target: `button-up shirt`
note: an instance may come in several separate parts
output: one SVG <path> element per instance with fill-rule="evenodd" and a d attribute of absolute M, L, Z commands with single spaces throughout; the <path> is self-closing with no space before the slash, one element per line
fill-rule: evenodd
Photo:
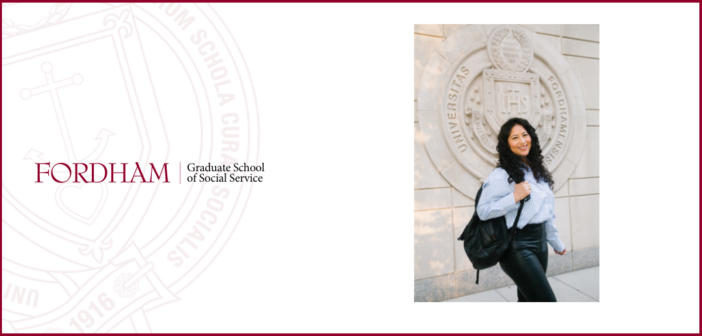
<path fill-rule="evenodd" d="M 531 169 L 524 168 L 525 180 L 529 182 L 531 189 L 530 199 L 524 205 L 517 226 L 520 230 L 530 223 L 545 223 L 547 238 L 548 243 L 558 252 L 562 252 L 565 247 L 558 235 L 558 231 L 555 225 L 555 201 L 553 193 L 545 181 L 536 182 Z M 483 184 L 483 188 L 477 209 L 477 213 L 481 221 L 502 216 L 506 218 L 507 227 L 511 229 L 516 217 L 520 203 L 515 201 L 514 195 L 515 183 L 509 183 L 507 173 L 504 169 L 497 167 L 489 176 Z"/>

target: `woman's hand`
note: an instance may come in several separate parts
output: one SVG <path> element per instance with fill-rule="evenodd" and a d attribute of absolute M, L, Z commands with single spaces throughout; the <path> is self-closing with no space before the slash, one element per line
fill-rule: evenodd
<path fill-rule="evenodd" d="M 561 255 L 565 255 L 567 251 L 567 250 L 565 247 L 564 250 L 561 252 L 555 251 L 555 248 L 554 251 L 555 253 Z"/>
<path fill-rule="evenodd" d="M 514 196 L 515 200 L 515 204 L 516 203 L 527 197 L 531 192 L 531 185 L 530 187 L 528 180 L 523 182 L 515 185 Z"/>

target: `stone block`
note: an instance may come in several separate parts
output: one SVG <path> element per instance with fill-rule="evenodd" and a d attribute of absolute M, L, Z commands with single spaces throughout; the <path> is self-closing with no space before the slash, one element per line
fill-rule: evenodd
<path fill-rule="evenodd" d="M 540 36 L 546 36 L 544 35 L 536 34 L 533 30 L 529 29 L 525 29 L 524 27 L 519 27 L 521 30 L 529 40 L 533 40 L 535 36 L 539 35 Z"/>
<path fill-rule="evenodd" d="M 425 65 L 418 64 L 418 58 L 415 58 L 415 70 L 421 69 L 421 79 L 417 82 L 417 72 L 415 72 L 415 84 L 419 84 L 423 89 L 419 91 L 419 87 L 415 85 L 415 98 L 418 102 L 418 107 L 421 123 L 421 110 L 428 110 L 436 111 L 441 107 L 437 104 L 440 100 L 441 90 L 441 81 L 450 64 L 444 57 L 433 51 Z"/>
<path fill-rule="evenodd" d="M 570 195 L 575 196 L 584 195 L 599 194 L 599 178 L 586 178 L 582 179 L 573 179 L 569 180 Z"/>
<path fill-rule="evenodd" d="M 575 73 L 583 92 L 585 107 L 587 109 L 599 109 L 599 61 L 600 60 L 569 56 L 564 56 Z"/>
<path fill-rule="evenodd" d="M 587 110 L 587 125 L 590 126 L 599 126 L 599 110 Z"/>
<path fill-rule="evenodd" d="M 464 24 L 445 24 L 444 27 L 444 37 L 448 37 L 456 31 L 460 29 L 465 26 L 467 26 Z"/>
<path fill-rule="evenodd" d="M 578 117 L 574 115 L 577 113 L 573 113 L 570 120 L 571 124 L 570 140 L 568 145 L 568 150 L 565 157 L 569 162 L 577 162 L 581 157 L 587 144 L 587 130 L 585 110 L 581 109 Z"/>
<path fill-rule="evenodd" d="M 564 256 L 553 254 L 549 255 L 549 259 L 548 264 L 546 276 L 551 276 L 564 273 L 573 271 L 573 257 L 572 251 L 569 250 Z M 552 247 L 550 251 L 553 251 Z"/>
<path fill-rule="evenodd" d="M 475 204 L 473 199 L 468 197 L 459 191 L 454 188 L 452 188 L 452 205 L 453 207 L 457 207 L 474 206 L 474 203 Z"/>
<path fill-rule="evenodd" d="M 576 167 L 572 162 L 565 158 L 559 165 L 556 170 L 551 170 L 552 176 L 554 180 L 554 188 L 560 188 L 556 190 L 559 191 L 563 189 L 567 189 L 567 182 L 568 178 L 572 175 Z M 556 196 L 556 194 L 553 195 Z"/>
<path fill-rule="evenodd" d="M 571 196 L 569 199 L 570 204 L 572 237 L 573 251 L 581 250 L 599 246 L 599 195 L 592 195 L 590 196 Z"/>
<path fill-rule="evenodd" d="M 449 208 L 451 207 L 451 188 L 439 188 L 437 189 L 422 189 L 414 191 L 414 211 L 427 210 Z"/>
<path fill-rule="evenodd" d="M 414 99 L 417 100 L 417 92 L 423 70 L 432 53 L 443 40 L 442 38 L 420 35 L 414 35 L 414 76 L 415 90 Z"/>
<path fill-rule="evenodd" d="M 514 283 L 509 276 L 504 273 L 499 265 L 480 271 L 480 275 L 479 284 L 475 285 L 476 279 L 476 269 L 456 273 L 456 292 L 457 296 L 463 296 L 503 287 L 515 284 Z"/>
<path fill-rule="evenodd" d="M 599 43 L 562 38 L 561 40 L 562 48 L 562 53 L 565 55 L 586 57 L 599 59 Z"/>
<path fill-rule="evenodd" d="M 540 33 L 552 35 L 560 35 L 560 25 L 556 24 L 523 24 L 519 26 L 521 26 L 529 29 L 535 32 Z"/>
<path fill-rule="evenodd" d="M 443 37 L 443 25 L 439 24 L 415 24 L 414 27 L 414 31 L 415 33 L 431 35 L 441 37 Z"/>
<path fill-rule="evenodd" d="M 457 160 L 451 163 L 440 171 L 442 175 L 453 187 L 466 192 L 466 193 L 475 195 L 481 186 L 480 181 L 474 178 L 469 178 L 470 174 L 460 162 Z M 486 172 L 483 176 L 490 175 Z"/>
<path fill-rule="evenodd" d="M 569 195 L 567 183 L 564 183 L 561 188 L 555 191 L 554 193 L 554 197 L 557 198 L 566 197 Z"/>
<path fill-rule="evenodd" d="M 456 270 L 457 271 L 473 270 L 472 265 L 465 252 L 463 241 L 458 241 L 457 239 L 463 232 L 474 212 L 474 207 L 461 208 L 453 208 L 453 215 L 454 235 L 456 238 L 455 242 Z"/>
<path fill-rule="evenodd" d="M 549 72 L 552 70 L 554 74 L 559 75 L 561 81 L 566 78 L 562 75 L 572 66 L 562 56 L 560 48 L 553 44 L 553 40 L 549 36 L 538 34 L 534 34 L 532 41 L 534 50 L 534 55 L 542 60 L 546 66 L 548 66 L 551 70 L 546 70 L 543 65 L 539 67 L 539 62 L 533 62 L 532 65 L 531 71 L 540 74 L 544 74 Z"/>
<path fill-rule="evenodd" d="M 595 267 L 600 265 L 599 260 L 599 247 L 593 247 L 591 248 L 573 251 L 573 269 L 576 270 L 588 268 Z"/>
<path fill-rule="evenodd" d="M 414 141 L 414 189 L 436 188 L 449 187 L 449 183 L 445 180 L 436 168 L 429 157 L 424 146 L 418 123 L 415 123 L 414 128 L 415 132 Z"/>
<path fill-rule="evenodd" d="M 472 25 L 474 26 L 467 26 L 460 29 L 455 32 L 448 38 L 444 42 L 436 51 L 445 58 L 449 63 L 453 63 L 456 59 L 459 56 L 472 48 L 476 48 L 481 44 L 487 42 L 487 36 L 479 26 Z"/>
<path fill-rule="evenodd" d="M 452 209 L 444 209 L 446 210 L 423 211 L 414 212 L 414 273 L 415 279 L 422 279 L 452 273 L 454 272 L 454 262 L 455 240 L 452 219 Z"/>
<path fill-rule="evenodd" d="M 429 278 L 427 279 L 415 280 L 414 285 L 414 302 L 436 302 L 448 300 L 456 297 L 455 292 L 455 287 L 456 283 L 454 274 L 449 274 L 444 276 Z"/>
<path fill-rule="evenodd" d="M 571 232 L 571 228 L 569 206 L 568 198 L 556 198 L 555 201 L 555 215 L 556 213 L 555 225 L 559 232 L 559 237 L 566 247 L 567 251 L 572 251 Z M 556 255 L 552 247 L 549 244 L 549 254 Z"/>
<path fill-rule="evenodd" d="M 599 25 L 595 24 L 565 24 L 561 26 L 562 32 L 562 36 L 585 40 L 594 41 L 599 42 Z"/>
<path fill-rule="evenodd" d="M 433 111 L 418 109 L 419 127 L 419 136 L 415 135 L 415 139 L 419 139 L 425 148 L 425 152 L 430 153 L 429 157 L 435 168 L 439 172 L 448 166 L 453 162 L 455 162 L 455 158 L 443 137 L 442 131 L 440 128 L 440 117 L 436 111 Z"/>
<path fill-rule="evenodd" d="M 537 36 L 547 42 L 553 46 L 553 48 L 560 51 L 561 49 L 561 38 L 556 36 L 543 35 L 539 34 L 535 34 L 535 36 Z"/>
<path fill-rule="evenodd" d="M 584 93 L 582 84 L 575 70 L 571 67 L 567 56 L 562 56 L 562 61 L 567 64 L 569 68 L 560 74 L 560 78 L 564 86 L 570 87 L 570 89 L 565 92 L 570 101 L 569 104 L 571 107 L 571 117 L 583 118 L 583 126 L 586 126 L 586 109 Z"/>
<path fill-rule="evenodd" d="M 418 113 L 417 102 L 415 99 L 414 104 L 414 122 L 417 123 L 418 121 Z"/>
<path fill-rule="evenodd" d="M 579 160 L 571 178 L 595 177 L 599 177 L 599 127 L 587 127 L 587 141 L 582 156 Z"/>

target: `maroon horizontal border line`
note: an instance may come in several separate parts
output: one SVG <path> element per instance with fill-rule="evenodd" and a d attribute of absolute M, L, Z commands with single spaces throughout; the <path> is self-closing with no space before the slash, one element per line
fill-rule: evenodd
<path fill-rule="evenodd" d="M 605 1 L 596 1 L 592 0 L 586 1 L 566 1 L 552 0 L 530 1 L 516 1 L 512 0 L 496 1 L 472 1 L 450 0 L 435 1 L 419 0 L 399 0 L 395 1 L 391 0 L 379 1 L 223 1 L 219 0 L 209 1 L 196 1 L 174 0 L 167 3 L 427 3 L 425 4 L 434 3 L 700 3 L 700 0 L 695 1 L 691 0 L 663 1 Z M 30 0 L 26 1 L 13 1 L 13 3 L 57 3 L 53 1 L 37 0 Z M 122 1 L 118 3 L 152 3 L 155 1 L 147 1 Z M 96 1 L 72 1 L 69 3 L 105 3 Z"/>
<path fill-rule="evenodd" d="M 175 334 L 171 333 L 151 333 L 143 335 L 228 335 L 261 336 L 292 335 L 313 335 L 317 336 L 330 335 L 366 336 L 395 335 L 426 336 L 424 335 L 472 335 L 497 336 L 516 335 L 514 334 L 510 334 L 494 333 L 490 334 L 484 333 L 422 333 L 337 333 L 339 334 L 331 333 L 179 333 Z M 534 333 L 532 334 L 523 334 L 526 335 L 547 335 L 551 336 L 570 335 L 596 335 L 600 336 L 611 335 L 644 335 L 648 336 L 661 335 L 698 335 L 700 334 L 688 333 L 652 333 L 648 334 L 638 333 L 622 333 L 618 334 L 604 333 L 589 334 L 585 333 L 566 334 L 560 333 Z M 138 333 L 111 333 L 108 335 L 122 335 L 127 336 L 138 335 Z M 37 335 L 46 336 L 46 334 L 30 334 L 21 333 L 20 335 Z M 11 334 L 2 334 L 6 336 Z"/>

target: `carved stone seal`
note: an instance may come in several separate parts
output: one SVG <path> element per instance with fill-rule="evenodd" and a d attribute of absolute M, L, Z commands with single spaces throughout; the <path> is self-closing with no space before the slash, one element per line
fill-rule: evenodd
<path fill-rule="evenodd" d="M 554 177 L 556 190 L 562 186 L 573 171 L 584 150 L 586 129 L 586 117 L 581 90 L 573 70 L 560 52 L 539 35 L 518 26 L 506 25 L 487 30 L 489 26 L 468 25 L 455 32 L 437 47 L 422 73 L 417 103 L 420 128 L 427 151 L 437 169 L 451 185 L 470 198 L 474 197 L 483 180 L 488 176 L 497 164 L 497 133 L 504 122 L 513 117 L 525 118 L 536 128 L 545 162 Z"/>

